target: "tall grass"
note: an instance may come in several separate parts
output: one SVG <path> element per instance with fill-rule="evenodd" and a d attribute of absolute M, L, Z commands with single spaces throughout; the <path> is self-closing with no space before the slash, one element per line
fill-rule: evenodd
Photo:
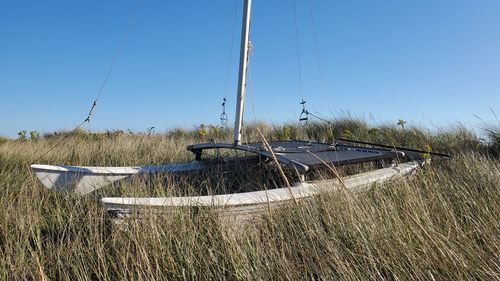
<path fill-rule="evenodd" d="M 191 156 L 185 149 L 185 145 L 214 138 L 211 134 L 201 136 L 195 131 L 176 129 L 161 135 L 140 135 L 121 132 L 97 134 L 84 133 L 51 135 L 36 141 L 5 141 L 0 144 L 0 278 L 6 280 L 80 280 L 249 279 L 255 280 L 270 279 L 415 280 L 500 280 L 500 163 L 498 159 L 498 140 L 481 141 L 475 134 L 463 128 L 454 128 L 435 132 L 419 128 L 373 127 L 357 120 L 338 120 L 334 128 L 321 124 L 313 124 L 304 128 L 290 125 L 272 126 L 265 124 L 248 124 L 244 136 L 249 140 L 260 140 L 251 126 L 258 126 L 268 139 L 305 138 L 322 141 L 350 133 L 351 138 L 369 141 L 383 141 L 396 145 L 417 147 L 430 146 L 433 150 L 454 152 L 454 159 L 446 162 L 436 162 L 412 176 L 355 193 L 341 191 L 329 193 L 273 211 L 242 225 L 228 224 L 207 210 L 183 210 L 162 216 L 135 218 L 126 221 L 126 226 L 117 227 L 97 203 L 97 194 L 84 197 L 53 193 L 43 188 L 29 171 L 29 164 L 35 162 L 53 164 L 92 165 L 138 165 L 191 160 Z M 216 137 L 222 141 L 231 140 L 230 131 Z M 65 139 L 57 148 L 46 154 L 61 138 Z M 120 190 L 102 192 L 120 195 Z M 182 182 L 175 182 L 174 187 L 183 188 Z M 150 195 L 163 194 L 159 189 Z"/>

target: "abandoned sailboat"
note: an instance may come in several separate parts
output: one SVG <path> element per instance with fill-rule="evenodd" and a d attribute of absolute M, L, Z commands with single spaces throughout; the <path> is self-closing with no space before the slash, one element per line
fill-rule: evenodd
<path fill-rule="evenodd" d="M 227 208 L 234 210 L 250 207 L 253 211 L 263 204 L 276 203 L 313 196 L 324 189 L 323 187 L 335 188 L 342 185 L 348 188 L 357 188 L 407 174 L 418 168 L 422 161 L 418 153 L 401 148 L 395 149 L 384 147 L 351 145 L 344 143 L 335 143 L 331 144 L 306 141 L 284 141 L 251 143 L 242 144 L 242 127 L 246 80 L 250 41 L 249 42 L 251 7 L 252 0 L 244 0 L 243 19 L 240 50 L 240 57 L 237 100 L 234 131 L 234 143 L 211 143 L 190 145 L 187 149 L 193 153 L 195 159 L 190 163 L 168 164 L 157 166 L 109 167 L 88 167 L 66 166 L 32 165 L 32 169 L 44 186 L 55 191 L 72 190 L 82 195 L 87 194 L 106 186 L 134 176 L 167 173 L 180 173 L 202 171 L 219 164 L 217 160 L 208 160 L 203 157 L 205 150 L 226 149 L 244 152 L 255 156 L 246 158 L 242 161 L 270 159 L 279 165 L 298 174 L 298 181 L 290 186 L 264 191 L 256 191 L 244 193 L 186 197 L 142 198 L 102 198 L 101 201 L 108 210 L 124 213 L 137 206 L 166 207 L 193 206 L 211 206 Z M 327 165 L 340 166 L 368 162 L 396 163 L 388 167 L 340 179 L 321 181 L 307 181 L 309 173 L 319 167 Z M 240 161 L 242 159 L 225 159 L 224 161 Z M 409 162 L 401 163 L 401 159 L 407 159 Z"/>

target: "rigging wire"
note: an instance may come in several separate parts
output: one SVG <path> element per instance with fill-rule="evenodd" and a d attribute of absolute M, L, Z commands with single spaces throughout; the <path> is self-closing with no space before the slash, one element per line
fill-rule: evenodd
<path fill-rule="evenodd" d="M 251 70 L 250 72 L 251 62 L 250 57 L 252 56 L 254 51 L 254 47 L 250 40 L 249 39 L 247 53 L 248 51 L 247 62 L 247 66 L 245 70 L 247 74 L 247 80 L 244 86 L 245 88 L 244 95 L 250 94 L 252 103 L 252 108 L 254 119 L 254 121 L 256 121 L 256 117 L 254 107 L 254 103 L 252 89 Z M 243 137 L 245 137 L 245 130 L 242 130 L 243 134 Z M 246 136 L 247 141 L 248 143 L 248 136 Z M 242 127 L 243 129 L 244 125 L 242 122 Z"/>
<path fill-rule="evenodd" d="M 79 129 L 86 123 L 88 122 L 87 119 L 86 119 L 77 126 L 72 130 L 57 141 L 56 143 L 49 147 L 50 148 L 36 159 L 40 159 L 46 156 L 47 155 L 59 146 L 65 140 Z"/>
<path fill-rule="evenodd" d="M 227 127 L 228 118 L 225 109 L 228 94 L 229 84 L 231 69 L 233 57 L 234 44 L 234 40 L 236 28 L 236 24 L 238 7 L 238 1 L 234 1 L 233 9 L 232 26 L 230 38 L 229 48 L 227 60 L 227 70 L 225 83 L 224 88 L 224 94 L 222 106 L 223 107 L 223 111 L 220 117 L 221 125 L 224 129 Z"/>
<path fill-rule="evenodd" d="M 334 123 L 324 118 L 320 117 L 319 116 L 312 113 L 308 112 L 308 115 L 310 115 L 317 119 L 326 123 L 330 125 L 334 125 L 332 124 Z"/>
<path fill-rule="evenodd" d="M 92 115 L 97 105 L 97 102 L 101 96 L 103 92 L 103 90 L 107 83 L 110 77 L 115 65 L 131 30 L 141 3 L 141 0 L 138 0 L 137 6 L 135 8 L 132 12 L 129 18 L 129 22 L 127 28 L 124 33 L 119 45 L 115 52 L 111 63 L 109 67 L 105 77 L 101 84 L 97 95 L 88 114 L 88 115 L 84 122 L 88 122 L 90 123 Z"/>
<path fill-rule="evenodd" d="M 293 1 L 294 15 L 294 22 L 296 42 L 297 56 L 298 65 L 299 83 L 299 92 L 302 100 L 304 100 L 302 82 L 302 77 L 301 62 L 301 58 L 299 42 L 298 23 L 297 15 L 296 0 Z"/>
<path fill-rule="evenodd" d="M 248 68 L 247 75 L 248 79 L 246 80 L 248 81 L 247 85 L 246 94 L 249 94 L 251 98 L 252 112 L 253 118 L 255 123 L 257 123 L 257 119 L 256 117 L 254 100 L 253 89 L 253 83 L 250 66 L 251 66 L 250 61 L 247 65 L 247 70 Z"/>
<path fill-rule="evenodd" d="M 61 143 L 78 130 L 86 123 L 90 124 L 92 116 L 97 106 L 99 98 L 102 96 L 103 90 L 109 79 L 115 65 L 118 59 L 120 53 L 127 39 L 134 22 L 139 9 L 142 3 L 142 0 L 138 0 L 137 4 L 130 14 L 127 28 L 123 35 L 121 40 L 119 46 L 115 52 L 110 66 L 109 67 L 105 77 L 100 86 L 98 93 L 95 98 L 88 113 L 86 118 L 72 130 L 61 138 L 55 143 L 46 151 L 42 154 L 37 159 L 43 158 L 44 157 L 58 147 Z"/>
<path fill-rule="evenodd" d="M 309 14 L 313 33 L 315 49 L 316 57 L 321 84 L 321 90 L 323 94 L 325 93 L 323 72 L 322 70 L 321 63 L 317 33 L 313 10 L 312 0 L 308 0 Z M 302 111 L 299 117 L 299 122 L 301 126 L 307 126 L 309 119 L 309 115 L 317 119 L 330 125 L 333 135 L 333 123 L 324 118 L 321 117 L 308 111 L 306 107 L 306 102 L 307 102 L 302 93 L 302 88 L 301 90 L 301 100 L 300 105 L 302 105 Z M 300 58 L 299 41 L 297 23 L 297 17 L 296 0 L 294 0 L 295 23 L 295 27 L 297 44 L 297 49 L 299 64 L 299 74 L 301 73 L 300 64 Z M 301 80 L 300 83 L 301 86 Z"/>
<path fill-rule="evenodd" d="M 305 106 L 306 102 L 306 101 L 303 94 L 302 79 L 301 61 L 300 50 L 299 38 L 298 27 L 298 18 L 297 13 L 296 0 L 293 1 L 294 17 L 294 25 L 296 44 L 297 56 L 297 60 L 299 79 L 299 91 L 301 99 L 302 111 L 300 115 L 299 120 L 300 125 L 304 126 L 307 125 L 309 112 L 307 111 Z"/>
<path fill-rule="evenodd" d="M 322 94 L 325 94 L 325 86 L 323 73 L 321 65 L 320 54 L 319 49 L 318 38 L 316 30 L 316 25 L 314 17 L 312 2 L 312 0 L 309 0 L 309 14 L 310 16 L 313 33 L 315 47 L 316 57 L 321 84 L 321 88 Z"/>

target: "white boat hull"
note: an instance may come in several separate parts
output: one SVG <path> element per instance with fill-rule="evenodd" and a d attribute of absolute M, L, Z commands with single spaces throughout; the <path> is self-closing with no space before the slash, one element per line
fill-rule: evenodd
<path fill-rule="evenodd" d="M 308 198 L 316 195 L 324 191 L 329 191 L 337 189 L 343 186 L 338 180 L 324 180 L 318 181 L 297 183 L 295 186 L 275 189 L 243 193 L 207 196 L 187 197 L 166 197 L 144 198 L 101 198 L 101 204 L 110 212 L 125 215 L 137 210 L 147 208 L 163 212 L 175 209 L 181 207 L 212 207 L 217 212 L 228 215 L 244 216 L 267 209 L 292 200 L 298 200 Z M 380 169 L 347 177 L 343 179 L 343 183 L 347 189 L 353 190 L 369 186 L 376 183 L 380 183 L 396 177 L 401 177 L 414 171 L 420 166 L 419 162 L 414 161 L 395 165 L 393 167 Z"/>
<path fill-rule="evenodd" d="M 90 193 L 96 190 L 114 183 L 118 181 L 126 179 L 138 174 L 174 173 L 188 171 L 194 171 L 204 169 L 207 165 L 199 161 L 195 161 L 188 163 L 184 163 L 170 164 L 155 166 L 108 167 L 95 167 L 63 166 L 41 165 L 36 164 L 31 165 L 32 170 L 43 185 L 49 189 L 56 191 L 73 191 L 81 195 Z"/>

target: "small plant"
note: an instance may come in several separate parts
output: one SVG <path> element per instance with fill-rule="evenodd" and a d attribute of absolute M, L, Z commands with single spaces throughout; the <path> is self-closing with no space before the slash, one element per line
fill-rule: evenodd
<path fill-rule="evenodd" d="M 423 151 L 432 152 L 432 148 L 429 144 L 425 144 L 422 148 Z M 422 157 L 426 160 L 430 160 L 431 159 L 431 155 L 428 153 L 422 153 Z"/>
<path fill-rule="evenodd" d="M 291 137 L 291 128 L 288 126 L 284 126 L 282 130 L 283 132 L 283 137 L 285 140 L 289 140 Z"/>
<path fill-rule="evenodd" d="M 197 130 L 198 137 L 202 138 L 206 136 L 207 134 L 207 129 L 205 124 L 200 124 Z"/>
<path fill-rule="evenodd" d="M 379 134 L 380 130 L 381 129 L 375 128 L 371 128 L 368 130 L 368 134 L 371 136 L 375 136 Z"/>
<path fill-rule="evenodd" d="M 408 122 L 402 119 L 399 119 L 397 123 L 397 125 L 402 127 L 403 130 L 405 128 L 405 124 Z"/>
<path fill-rule="evenodd" d="M 223 128 L 221 126 L 213 125 L 208 125 L 208 131 L 211 137 L 216 138 L 220 138 L 222 135 Z"/>
<path fill-rule="evenodd" d="M 39 132 L 37 131 L 32 131 L 28 132 L 30 133 L 30 138 L 32 141 L 36 141 L 39 140 Z"/>
<path fill-rule="evenodd" d="M 21 141 L 26 141 L 27 139 L 27 131 L 25 130 L 18 132 L 18 139 Z"/>
<path fill-rule="evenodd" d="M 354 134 L 349 130 L 348 129 L 344 129 L 342 132 L 341 137 L 343 138 L 350 139 L 354 138 Z"/>

